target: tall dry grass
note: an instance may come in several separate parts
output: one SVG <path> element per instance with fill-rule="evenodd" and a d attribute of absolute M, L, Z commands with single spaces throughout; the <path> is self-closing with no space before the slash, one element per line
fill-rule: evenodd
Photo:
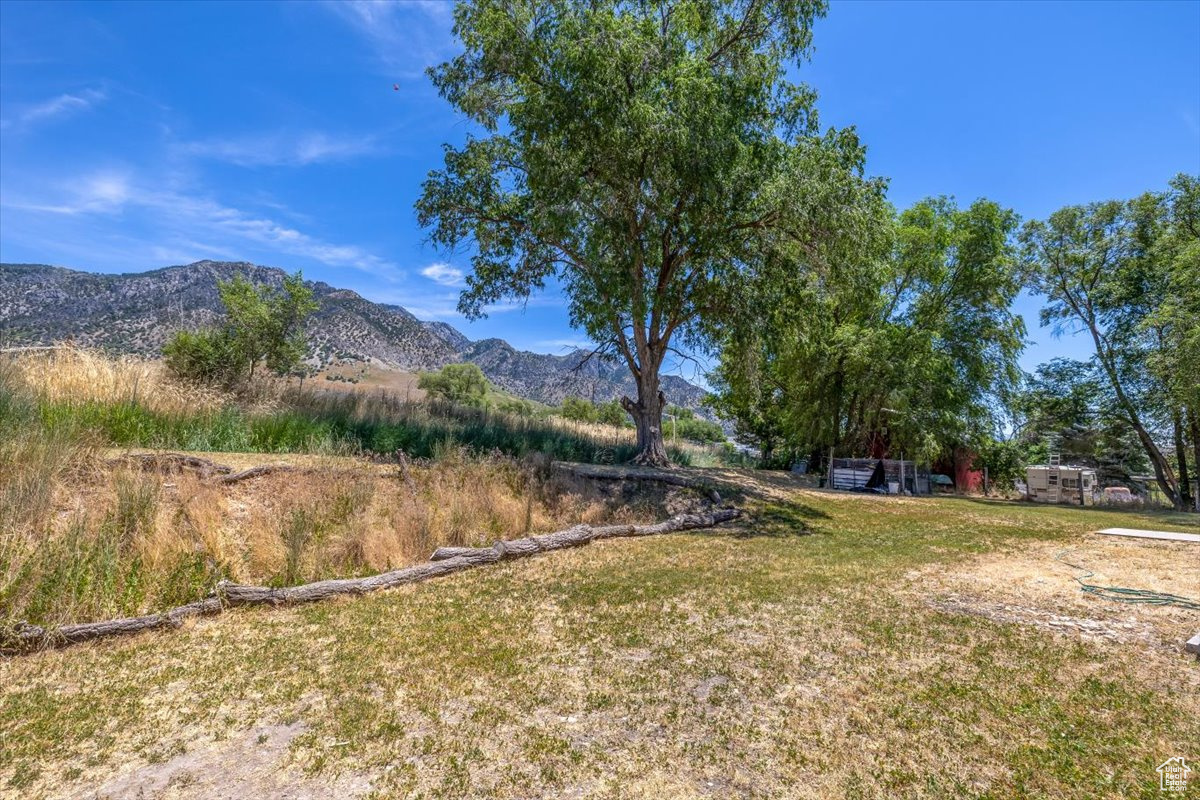
<path fill-rule="evenodd" d="M 78 408 L 125 408 L 184 419 L 205 415 L 221 420 L 233 398 L 176 384 L 154 362 L 104 358 L 82 350 L 56 350 L 0 360 L 0 627 L 20 620 L 49 625 L 151 612 L 206 596 L 220 579 L 283 585 L 330 577 L 371 573 L 425 560 L 437 546 L 480 544 L 579 523 L 660 517 L 659 496 L 643 496 L 635 503 L 549 470 L 550 456 L 533 450 L 521 457 L 467 447 L 440 428 L 424 434 L 429 457 L 320 455 L 301 457 L 301 469 L 231 485 L 218 484 L 190 471 L 146 471 L 128 462 Z M 329 417 L 341 414 L 363 426 L 388 424 L 388 414 L 408 414 L 408 424 L 442 424 L 430 409 L 397 409 L 392 401 L 360 397 L 350 409 L 344 400 L 330 400 Z M 297 418 L 290 411 L 269 422 L 285 432 L 294 419 L 324 424 L 319 404 Z M 241 455 L 239 467 L 279 457 Z M 472 417 L 454 424 L 488 425 Z"/>
<path fill-rule="evenodd" d="M 98 459 L 90 468 L 54 460 L 39 474 L 48 480 L 49 492 L 22 506 L 33 513 L 6 519 L 4 555 L 0 565 L 0 618 L 51 624 L 149 612 L 204 597 L 221 578 L 283 586 L 325 578 L 369 574 L 423 561 L 440 545 L 485 545 L 499 539 L 586 522 L 649 520 L 661 516 L 658 497 L 644 497 L 636 504 L 607 496 L 598 488 L 548 472 L 543 464 L 497 455 L 479 458 L 460 448 L 435 460 L 382 464 L 351 458 L 328 458 L 295 472 L 273 474 L 227 487 L 194 474 L 135 470 Z"/>
<path fill-rule="evenodd" d="M 161 361 L 130 357 L 110 357 L 96 351 L 64 346 L 51 349 L 12 353 L 5 359 L 8 379 L 17 390 L 22 390 L 47 403 L 69 405 L 92 403 L 109 405 L 128 404 L 141 406 L 152 412 L 166 414 L 212 413 L 234 400 L 229 394 L 213 388 L 184 384 L 171 378 Z"/>

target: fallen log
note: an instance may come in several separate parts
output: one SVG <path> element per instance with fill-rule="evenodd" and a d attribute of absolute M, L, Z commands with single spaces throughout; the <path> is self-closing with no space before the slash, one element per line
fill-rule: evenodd
<path fill-rule="evenodd" d="M 688 475 L 650 467 L 625 467 L 574 463 L 568 462 L 552 462 L 553 467 L 579 477 L 603 480 L 634 480 L 654 482 L 698 490 L 704 493 L 715 503 L 721 504 L 720 494 L 711 482 Z"/>
<path fill-rule="evenodd" d="M 142 454 L 128 454 L 109 460 L 113 464 L 130 463 L 138 465 L 142 470 L 174 470 L 191 469 L 199 473 L 201 478 L 221 484 L 230 484 L 272 473 L 293 471 L 297 468 L 287 463 L 275 463 L 258 465 L 236 472 L 230 466 L 219 464 L 207 459 L 184 453 L 146 453 Z"/>
<path fill-rule="evenodd" d="M 36 649 L 42 649 L 78 643 L 91 640 L 164 628 L 177 628 L 188 617 L 214 614 L 222 611 L 222 602 L 216 598 L 209 598 L 161 613 L 99 622 L 68 625 L 48 630 L 40 626 L 19 623 L 5 641 L 0 641 L 0 652 L 8 654 Z"/>
<path fill-rule="evenodd" d="M 215 474 L 224 475 L 232 472 L 232 468 L 226 465 L 216 463 L 210 460 L 189 454 L 168 452 L 169 453 L 150 453 L 126 454 L 110 460 L 111 464 L 132 463 L 144 470 L 155 470 L 172 469 L 176 470 L 191 469 L 200 473 L 203 478 L 207 478 Z"/>
<path fill-rule="evenodd" d="M 288 472 L 296 469 L 292 465 L 284 463 L 278 463 L 276 464 L 267 464 L 255 466 L 238 472 L 221 476 L 214 479 L 217 483 L 226 484 L 233 484 L 247 479 L 278 472 Z"/>
<path fill-rule="evenodd" d="M 491 548 L 447 547 L 438 548 L 431 556 L 431 561 L 439 561 L 464 556 L 483 551 L 499 549 L 505 557 L 518 557 L 552 549 L 582 545 L 600 539 L 651 535 L 711 526 L 736 518 L 740 512 L 735 509 L 723 509 L 703 514 L 681 514 L 659 523 L 638 526 L 630 524 L 595 527 L 581 526 L 552 534 L 529 537 L 522 539 L 498 542 Z"/>
<path fill-rule="evenodd" d="M 579 546 L 589 543 L 594 537 L 594 529 L 583 524 L 566 530 L 544 535 L 538 535 L 515 540 L 499 541 L 489 548 L 453 547 L 438 548 L 430 557 L 431 561 L 441 561 L 461 557 L 467 557 L 484 552 L 496 552 L 503 558 L 515 558 L 529 555 L 547 550 Z"/>
<path fill-rule="evenodd" d="M 0 641 L 0 653 L 11 654 L 56 647 L 113 636 L 177 627 L 188 617 L 219 613 L 225 606 L 282 605 L 315 602 L 339 596 L 358 595 L 418 582 L 509 559 L 525 557 L 536 553 L 585 545 L 599 539 L 650 535 L 708 527 L 736 518 L 740 512 L 735 509 L 722 509 L 707 513 L 678 515 L 662 522 L 645 525 L 576 526 L 557 532 L 498 542 L 490 548 L 438 548 L 429 562 L 363 578 L 334 579 L 281 588 L 236 584 L 225 580 L 217 584 L 215 596 L 161 613 L 129 618 L 65 626 L 54 629 L 20 623 Z"/>

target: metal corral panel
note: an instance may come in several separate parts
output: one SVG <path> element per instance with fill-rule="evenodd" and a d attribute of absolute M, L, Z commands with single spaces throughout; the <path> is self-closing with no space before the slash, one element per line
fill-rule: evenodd
<path fill-rule="evenodd" d="M 852 490 L 864 488 L 872 475 L 880 459 L 834 458 L 831 488 L 843 490 Z M 904 484 L 901 490 L 918 494 L 930 494 L 929 471 L 924 468 L 918 469 L 912 461 L 904 461 L 902 468 L 900 460 L 884 459 L 885 483 L 889 487 L 893 484 L 899 485 L 903 472 Z"/>
<path fill-rule="evenodd" d="M 874 467 L 868 469 L 840 468 L 835 466 L 833 473 L 833 488 L 845 490 L 859 489 L 865 487 L 874 471 Z"/>

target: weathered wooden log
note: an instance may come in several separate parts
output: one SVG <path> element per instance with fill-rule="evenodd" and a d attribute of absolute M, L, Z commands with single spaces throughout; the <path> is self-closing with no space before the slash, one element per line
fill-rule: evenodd
<path fill-rule="evenodd" d="M 235 473 L 225 475 L 215 479 L 216 483 L 227 484 L 233 484 L 248 479 L 268 474 L 279 472 L 288 472 L 296 469 L 292 465 L 284 463 L 258 465 Z"/>
<path fill-rule="evenodd" d="M 642 526 L 612 526 L 602 529 L 597 529 L 598 533 L 595 538 L 607 538 L 654 535 L 692 529 L 706 528 L 737 518 L 740 514 L 739 509 L 730 508 L 726 509 L 717 509 L 710 512 L 680 514 L 661 522 Z"/>
<path fill-rule="evenodd" d="M 112 464 L 133 463 L 145 470 L 174 470 L 191 469 L 199 473 L 201 477 L 222 484 L 230 484 L 272 473 L 292 471 L 295 467 L 286 463 L 274 463 L 258 465 L 236 472 L 230 466 L 219 464 L 207 459 L 184 453 L 141 453 L 128 454 L 109 460 Z"/>
<path fill-rule="evenodd" d="M 0 645 L 0 653 L 19 653 L 113 636 L 179 626 L 188 617 L 219 613 L 225 606 L 278 605 L 315 602 L 339 596 L 357 595 L 423 581 L 507 559 L 519 558 L 546 551 L 585 545 L 596 539 L 648 535 L 707 527 L 735 518 L 740 513 L 735 509 L 724 509 L 702 514 L 683 514 L 659 523 L 644 525 L 577 526 L 557 532 L 498 542 L 490 548 L 439 548 L 429 562 L 363 578 L 335 579 L 282 588 L 246 585 L 223 581 L 217 585 L 215 596 L 161 613 L 138 617 L 66 626 L 48 630 L 38 626 L 18 624 Z"/>
<path fill-rule="evenodd" d="M 48 630 L 40 626 L 19 624 L 0 648 L 0 652 L 8 653 L 77 643 L 91 640 L 179 626 L 188 617 L 219 613 L 223 606 L 218 598 L 209 598 L 204 600 L 175 608 L 163 613 L 105 621 L 68 625 Z"/>
<path fill-rule="evenodd" d="M 171 469 L 176 470 L 191 469 L 200 473 L 202 477 L 207 478 L 215 474 L 224 475 L 232 472 L 232 468 L 226 465 L 216 463 L 211 460 L 184 453 L 165 452 L 167 453 L 148 453 L 126 454 L 110 460 L 111 464 L 132 463 L 145 470 L 156 470 Z"/>
<path fill-rule="evenodd" d="M 276 605 L 314 602 L 342 595 L 356 595 L 416 582 L 497 561 L 499 557 L 492 549 L 482 548 L 469 555 L 434 563 L 421 564 L 363 578 L 326 580 L 292 587 L 274 588 L 221 582 L 217 587 L 217 595 L 230 606 L 251 605 Z"/>
<path fill-rule="evenodd" d="M 697 514 L 681 514 L 659 523 L 638 526 L 629 524 L 596 527 L 580 526 L 555 533 L 496 543 L 490 548 L 450 547 L 438 548 L 431 556 L 431 561 L 441 561 L 491 551 L 499 552 L 502 558 L 515 558 L 548 550 L 583 545 L 599 539 L 651 535 L 712 526 L 736 518 L 740 512 L 735 509 L 720 509 L 712 512 Z"/>
<path fill-rule="evenodd" d="M 722 502 L 719 492 L 709 481 L 688 475 L 652 467 L 640 467 L 613 466 L 564 462 L 552 462 L 553 467 L 579 477 L 603 480 L 634 480 L 654 482 L 698 490 L 706 494 L 713 502 L 718 504 Z"/>

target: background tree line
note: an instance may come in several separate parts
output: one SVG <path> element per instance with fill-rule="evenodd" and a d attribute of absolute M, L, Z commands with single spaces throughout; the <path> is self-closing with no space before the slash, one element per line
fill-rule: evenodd
<path fill-rule="evenodd" d="M 714 406 L 736 422 L 738 437 L 760 447 L 766 460 L 783 465 L 798 457 L 821 459 L 832 447 L 841 454 L 906 454 L 929 461 L 968 451 L 999 480 L 1019 476 L 1025 463 L 1044 462 L 1051 448 L 1068 460 L 1098 467 L 1105 483 L 1129 483 L 1149 470 L 1163 494 L 1177 508 L 1196 508 L 1197 499 L 1189 486 L 1200 460 L 1200 196 L 1196 176 L 1178 175 L 1162 192 L 1149 192 L 1131 200 L 1072 206 L 1021 226 L 1016 213 L 983 199 L 961 209 L 947 197 L 923 201 L 904 211 L 878 217 L 879 236 L 854 243 L 826 267 L 797 262 L 792 280 L 758 284 L 757 313 L 722 332 Z M 1089 362 L 1053 361 L 1026 375 L 1017 368 L 1026 330 L 1011 305 L 1023 288 L 1046 298 L 1041 324 L 1088 334 L 1097 352 Z"/>

